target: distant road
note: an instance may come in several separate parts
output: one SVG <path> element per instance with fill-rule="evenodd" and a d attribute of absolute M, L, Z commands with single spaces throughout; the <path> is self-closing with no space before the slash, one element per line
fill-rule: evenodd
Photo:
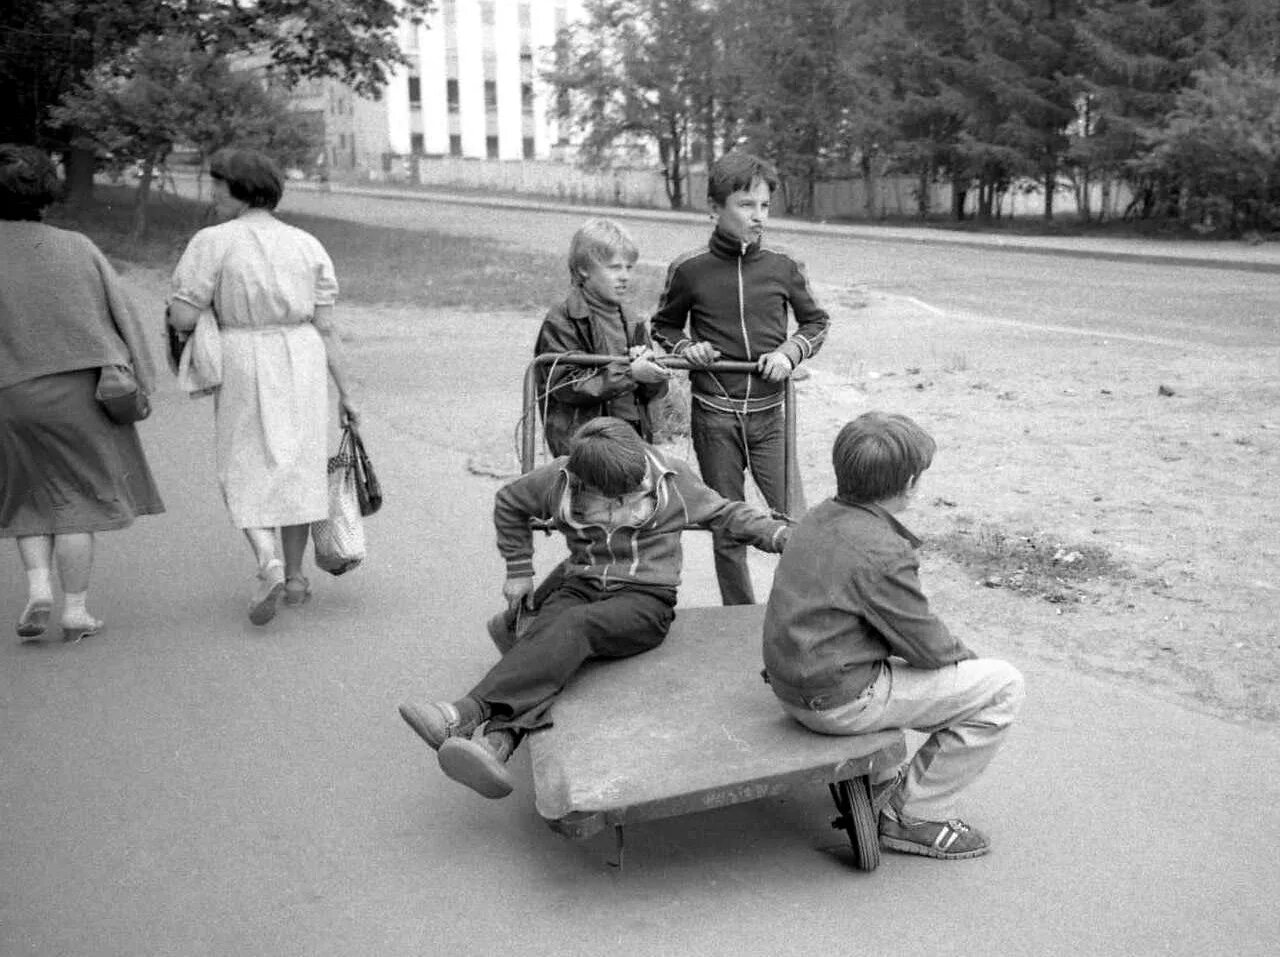
<path fill-rule="evenodd" d="M 1280 347 L 1280 249 L 1273 245 L 1250 246 L 1242 242 L 1182 243 L 1067 237 L 998 237 L 904 228 L 828 225 L 775 220 L 770 235 L 804 259 L 813 282 L 825 287 L 862 287 L 911 300 L 925 310 L 965 319 L 1169 344 Z M 663 267 L 675 254 L 704 243 L 711 223 L 705 213 L 565 207 L 539 200 L 358 187 L 323 193 L 306 184 L 289 184 L 282 209 L 394 228 L 486 237 L 529 251 L 562 253 L 573 230 L 589 215 L 607 215 L 626 221 L 640 247 L 643 261 Z M 179 189 L 186 190 L 193 181 L 179 178 Z"/>

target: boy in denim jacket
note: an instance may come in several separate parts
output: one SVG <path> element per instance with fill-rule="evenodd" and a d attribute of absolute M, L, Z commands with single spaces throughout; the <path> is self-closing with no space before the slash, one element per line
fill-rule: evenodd
<path fill-rule="evenodd" d="M 778 565 L 765 616 L 763 646 L 766 677 L 786 713 L 818 734 L 847 735 L 911 728 L 929 737 L 895 779 L 873 786 L 883 848 L 942 859 L 974 858 L 989 851 L 989 839 L 957 817 L 954 799 L 992 760 L 1021 705 L 1025 691 L 1021 674 L 1005 661 L 978 657 L 933 614 L 921 589 L 915 550 L 920 541 L 893 517 L 908 507 L 935 452 L 934 440 L 907 416 L 870 411 L 843 426 L 832 448 L 838 495 L 814 507 L 798 524 Z"/>

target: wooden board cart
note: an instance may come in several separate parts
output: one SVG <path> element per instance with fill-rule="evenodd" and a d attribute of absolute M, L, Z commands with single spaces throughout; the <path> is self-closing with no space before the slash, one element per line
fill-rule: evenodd
<path fill-rule="evenodd" d="M 625 825 L 713 809 L 826 785 L 838 810 L 832 826 L 847 831 L 858 868 L 872 871 L 880 862 L 877 819 L 872 807 L 870 779 L 900 765 L 907 755 L 901 731 L 842 737 L 816 735 L 785 715 L 760 675 L 760 646 L 764 607 L 679 608 L 672 629 L 661 647 L 630 659 L 586 666 L 557 698 L 552 714 L 554 726 L 528 735 L 537 810 L 555 832 L 581 840 L 612 826 L 621 867 Z M 571 353 L 538 357 L 526 373 L 522 468 L 533 468 L 537 422 L 534 367 L 553 363 L 602 364 L 611 358 Z M 789 380 L 786 393 L 788 462 L 794 453 L 794 394 Z M 712 369 L 752 371 L 753 363 L 717 362 Z M 663 358 L 663 364 L 688 369 L 683 359 Z"/>
<path fill-rule="evenodd" d="M 901 731 L 846 737 L 823 736 L 809 731 L 784 714 L 759 674 L 759 645 L 764 606 L 681 609 L 663 646 L 634 658 L 586 667 L 554 703 L 552 727 L 528 735 L 537 810 L 553 830 L 571 838 L 585 838 L 613 826 L 621 864 L 624 825 L 703 811 L 824 785 L 831 791 L 838 813 L 831 826 L 847 831 L 859 868 L 872 871 L 880 861 L 877 821 L 871 806 L 869 779 L 901 764 L 907 752 Z"/>

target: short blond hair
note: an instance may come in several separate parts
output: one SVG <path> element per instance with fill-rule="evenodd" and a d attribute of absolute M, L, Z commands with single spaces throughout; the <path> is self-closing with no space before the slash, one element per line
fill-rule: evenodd
<path fill-rule="evenodd" d="M 615 221 L 605 218 L 593 218 L 584 223 L 574 234 L 571 241 L 568 262 L 571 282 L 577 284 L 581 282 L 586 272 L 593 266 L 605 262 L 619 254 L 633 264 L 638 260 L 638 247 L 628 232 Z"/>

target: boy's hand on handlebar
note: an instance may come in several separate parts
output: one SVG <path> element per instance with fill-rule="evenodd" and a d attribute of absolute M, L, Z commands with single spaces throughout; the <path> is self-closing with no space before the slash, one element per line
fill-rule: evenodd
<path fill-rule="evenodd" d="M 761 356 L 758 361 L 758 369 L 763 378 L 771 382 L 783 381 L 790 376 L 794 368 L 790 359 L 782 352 L 770 352 Z"/>
<path fill-rule="evenodd" d="M 513 606 L 534 591 L 534 581 L 532 577 L 510 578 L 505 580 L 502 587 L 503 596 L 509 606 Z"/>
<path fill-rule="evenodd" d="M 721 352 L 708 342 L 695 342 L 686 348 L 681 354 L 692 366 L 706 366 L 719 359 Z"/>
<path fill-rule="evenodd" d="M 637 383 L 651 384 L 664 381 L 673 374 L 670 370 L 658 364 L 648 357 L 642 355 L 632 360 L 630 367 L 631 378 Z"/>

